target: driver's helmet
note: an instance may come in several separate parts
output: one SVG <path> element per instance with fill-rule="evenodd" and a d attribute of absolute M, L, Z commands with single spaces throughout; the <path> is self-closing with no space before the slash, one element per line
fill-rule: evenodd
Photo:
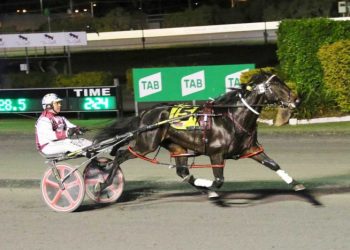
<path fill-rule="evenodd" d="M 42 106 L 44 110 L 50 108 L 54 107 L 52 106 L 53 102 L 57 102 L 62 101 L 62 99 L 58 97 L 55 93 L 51 93 L 47 94 L 43 97 L 42 102 Z"/>

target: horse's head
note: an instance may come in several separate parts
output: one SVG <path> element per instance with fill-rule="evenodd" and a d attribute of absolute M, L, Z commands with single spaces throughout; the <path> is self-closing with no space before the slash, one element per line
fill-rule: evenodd
<path fill-rule="evenodd" d="M 271 104 L 277 104 L 285 108 L 293 109 L 297 107 L 300 102 L 297 96 L 291 90 L 277 75 L 266 73 L 262 73 L 253 76 L 250 82 L 246 87 L 246 89 L 250 90 L 257 93 L 257 95 L 264 95 L 266 103 Z"/>

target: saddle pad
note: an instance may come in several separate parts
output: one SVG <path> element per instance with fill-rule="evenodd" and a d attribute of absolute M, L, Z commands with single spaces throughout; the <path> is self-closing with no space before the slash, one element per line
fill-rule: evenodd
<path fill-rule="evenodd" d="M 190 116 L 190 117 L 179 120 L 174 121 L 170 123 L 171 127 L 181 130 L 187 130 L 200 129 L 200 126 L 198 121 L 197 116 Z M 170 112 L 169 119 L 172 119 L 187 115 L 194 114 L 196 113 L 199 107 L 194 107 L 189 105 L 181 104 L 179 105 L 173 106 Z"/>

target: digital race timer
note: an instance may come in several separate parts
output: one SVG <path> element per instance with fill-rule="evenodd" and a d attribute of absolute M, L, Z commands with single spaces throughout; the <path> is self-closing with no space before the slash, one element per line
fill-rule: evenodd
<path fill-rule="evenodd" d="M 115 109 L 116 105 L 115 97 L 85 97 L 82 102 L 82 106 L 81 108 L 86 111 L 99 110 L 108 110 Z"/>
<path fill-rule="evenodd" d="M 42 108 L 41 101 L 44 95 L 48 93 L 55 93 L 63 99 L 61 111 L 64 112 L 88 112 L 111 111 L 117 111 L 117 105 L 116 96 L 117 92 L 115 86 L 109 86 L 105 87 L 90 87 L 68 88 L 57 88 L 35 89 L 0 89 L 0 113 L 33 113 L 42 112 Z"/>
<path fill-rule="evenodd" d="M 1 98 L 0 101 L 0 112 L 26 112 L 28 108 L 29 104 L 29 99 L 25 98 L 11 99 L 9 98 L 5 99 Z"/>

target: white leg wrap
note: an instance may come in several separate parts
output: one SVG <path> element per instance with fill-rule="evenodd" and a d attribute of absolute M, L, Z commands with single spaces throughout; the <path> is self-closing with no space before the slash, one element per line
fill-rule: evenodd
<path fill-rule="evenodd" d="M 195 179 L 194 184 L 196 186 L 202 187 L 206 187 L 208 188 L 212 186 L 213 185 L 213 181 L 208 180 L 204 179 L 197 178 L 199 179 Z"/>
<path fill-rule="evenodd" d="M 208 198 L 210 199 L 219 198 L 219 195 L 214 191 L 209 191 L 208 194 Z"/>
<path fill-rule="evenodd" d="M 288 184 L 292 183 L 293 179 L 283 170 L 279 170 L 275 172 Z"/>

